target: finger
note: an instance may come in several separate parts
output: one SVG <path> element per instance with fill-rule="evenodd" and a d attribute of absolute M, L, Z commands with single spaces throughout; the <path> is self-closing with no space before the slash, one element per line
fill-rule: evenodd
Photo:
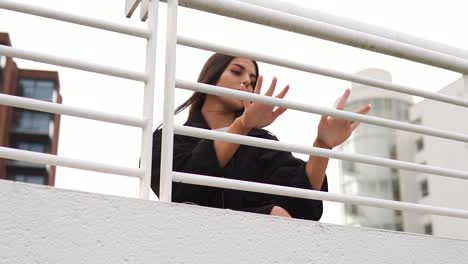
<path fill-rule="evenodd" d="M 354 122 L 352 123 L 350 129 L 351 127 L 351 131 L 354 131 L 356 128 L 357 127 L 359 126 L 360 122 Z"/>
<path fill-rule="evenodd" d="M 276 87 L 277 81 L 277 80 L 276 76 L 274 76 L 269 88 L 265 94 L 267 96 L 272 96 Z"/>
<path fill-rule="evenodd" d="M 354 111 L 355 113 L 362 114 L 366 114 L 371 110 L 372 106 L 369 104 L 362 106 L 358 109 Z"/>
<path fill-rule="evenodd" d="M 326 125 L 328 122 L 328 116 L 326 115 L 322 115 L 320 121 L 321 124 Z"/>
<path fill-rule="evenodd" d="M 287 85 L 277 96 L 276 94 L 276 98 L 280 98 L 283 99 L 288 92 L 289 90 L 289 85 Z"/>
<path fill-rule="evenodd" d="M 277 108 L 274 112 L 273 110 L 273 120 L 274 120 L 286 111 L 288 109 L 285 107 L 281 107 Z"/>
<path fill-rule="evenodd" d="M 261 76 L 260 74 L 259 77 L 258 77 L 254 91 L 255 94 L 260 94 L 262 84 L 263 78 L 262 74 Z"/>
<path fill-rule="evenodd" d="M 336 107 L 336 109 L 341 110 L 343 110 L 349 97 L 350 93 L 350 89 L 346 89 L 346 90 L 343 95 L 340 99 Z"/>
<path fill-rule="evenodd" d="M 242 101 L 244 106 L 244 111 L 248 108 L 251 103 L 247 101 Z"/>

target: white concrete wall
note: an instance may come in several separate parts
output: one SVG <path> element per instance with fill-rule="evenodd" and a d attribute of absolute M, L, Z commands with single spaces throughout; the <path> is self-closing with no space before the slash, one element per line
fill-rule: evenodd
<path fill-rule="evenodd" d="M 402 191 L 402 197 L 412 197 L 406 201 L 468 210 L 468 181 L 421 173 L 405 172 L 402 176 L 410 178 L 406 183 L 412 187 L 405 188 L 406 194 Z M 415 147 L 416 140 L 422 137 L 424 141 L 424 150 L 415 152 L 413 161 L 419 163 L 424 162 L 429 165 L 461 170 L 468 170 L 468 144 L 460 142 L 428 136 L 424 136 L 400 131 L 398 137 L 410 137 L 412 142 L 403 143 Z M 411 120 L 420 118 L 424 126 L 456 132 L 468 134 L 468 123 L 465 119 L 468 115 L 468 108 L 428 100 L 424 100 L 412 107 L 410 112 Z M 421 226 L 417 229 L 421 231 L 424 224 L 432 223 L 434 236 L 468 240 L 468 220 L 446 217 L 413 215 L 412 223 L 416 221 Z M 464 85 L 463 78 L 459 78 L 438 92 L 460 98 L 464 97 Z M 421 198 L 420 183 L 421 179 L 428 179 L 429 195 Z M 415 228 L 407 231 L 418 232 Z"/>
<path fill-rule="evenodd" d="M 0 263 L 18 264 L 31 263 L 198 263 L 390 263 L 468 263 L 468 241 L 442 239 L 420 235 L 415 235 L 343 226 L 324 225 L 315 222 L 283 218 L 187 205 L 165 203 L 78 192 L 0 180 L 0 256 Z"/>

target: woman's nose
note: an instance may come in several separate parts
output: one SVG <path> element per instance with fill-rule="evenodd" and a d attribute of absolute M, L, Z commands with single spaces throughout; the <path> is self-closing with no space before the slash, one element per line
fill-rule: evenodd
<path fill-rule="evenodd" d="M 243 83 L 241 83 L 240 88 L 242 91 L 247 91 L 247 86 Z"/>
<path fill-rule="evenodd" d="M 244 81 L 240 84 L 245 87 L 243 88 L 246 89 L 250 86 L 251 81 L 250 83 L 250 80 L 245 80 L 247 81 Z"/>

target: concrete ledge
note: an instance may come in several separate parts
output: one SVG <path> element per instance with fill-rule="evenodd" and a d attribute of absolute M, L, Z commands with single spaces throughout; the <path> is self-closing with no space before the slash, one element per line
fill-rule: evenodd
<path fill-rule="evenodd" d="M 0 249 L 1 263 L 180 263 L 426 263 L 468 263 L 468 242 L 417 235 L 343 226 L 327 225 L 309 221 L 290 219 L 180 204 L 171 204 L 72 191 L 0 180 Z"/>

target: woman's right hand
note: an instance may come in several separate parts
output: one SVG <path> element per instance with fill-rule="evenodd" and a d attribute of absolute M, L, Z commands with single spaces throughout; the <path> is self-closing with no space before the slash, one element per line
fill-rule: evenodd
<path fill-rule="evenodd" d="M 275 106 L 268 105 L 252 102 L 244 101 L 244 110 L 243 114 L 239 118 L 241 123 L 246 129 L 261 128 L 265 127 L 269 125 L 274 122 L 277 118 L 288 109 L 284 107 L 279 107 L 274 110 Z M 272 96 L 276 87 L 277 79 L 278 78 L 274 77 L 270 86 L 268 90 L 265 94 L 265 96 Z M 260 94 L 263 78 L 261 74 L 257 81 L 254 92 L 256 94 Z M 288 84 L 275 98 L 284 98 L 290 88 Z"/>

